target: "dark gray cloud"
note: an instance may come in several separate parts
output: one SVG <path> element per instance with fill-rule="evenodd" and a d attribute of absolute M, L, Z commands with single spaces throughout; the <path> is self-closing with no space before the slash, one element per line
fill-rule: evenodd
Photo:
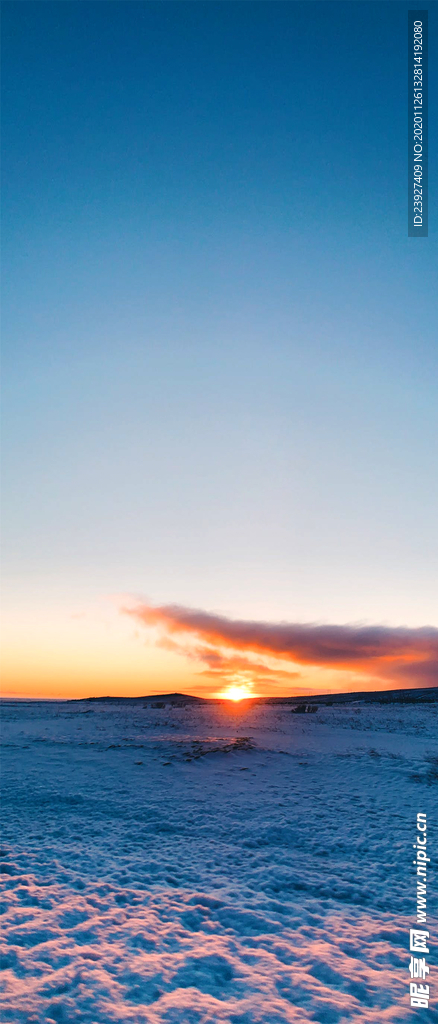
<path fill-rule="evenodd" d="M 195 656 L 213 669 L 216 664 L 219 669 L 224 649 L 228 649 L 238 655 L 248 654 L 290 661 L 295 664 L 319 666 L 364 673 L 379 680 L 400 681 L 400 685 L 438 685 L 438 629 L 431 627 L 412 629 L 405 627 L 390 627 L 378 625 L 327 625 L 280 622 L 274 623 L 246 620 L 234 620 L 227 617 L 177 605 L 155 606 L 143 602 L 124 610 L 145 625 L 162 627 L 167 636 L 178 635 L 178 644 L 181 650 L 185 643 L 196 643 Z"/>

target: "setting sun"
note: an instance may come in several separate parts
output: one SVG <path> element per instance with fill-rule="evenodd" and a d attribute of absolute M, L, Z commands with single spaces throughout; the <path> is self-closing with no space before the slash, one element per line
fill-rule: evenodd
<path fill-rule="evenodd" d="M 253 695 L 245 684 L 239 685 L 231 686 L 219 696 L 236 702 L 249 697 L 253 696 Z"/>

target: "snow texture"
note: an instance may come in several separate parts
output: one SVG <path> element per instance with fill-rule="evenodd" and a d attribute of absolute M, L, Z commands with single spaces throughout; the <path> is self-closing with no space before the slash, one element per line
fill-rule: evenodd
<path fill-rule="evenodd" d="M 409 1005 L 409 928 L 415 924 L 415 880 L 412 856 L 417 811 L 432 815 L 436 805 L 436 706 L 348 705 L 320 708 L 315 715 L 294 715 L 288 706 L 205 705 L 154 709 L 141 705 L 5 702 L 3 709 L 3 782 L 2 913 L 3 1023 L 110 1024 L 121 1022 L 140 1024 L 345 1024 L 402 1024 L 418 1014 L 438 1022 L 437 1009 L 412 1011 Z"/>

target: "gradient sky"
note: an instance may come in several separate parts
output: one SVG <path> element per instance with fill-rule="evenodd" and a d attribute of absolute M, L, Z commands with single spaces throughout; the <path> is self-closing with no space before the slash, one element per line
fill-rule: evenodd
<path fill-rule="evenodd" d="M 328 662 L 273 662 L 269 650 L 253 673 L 244 660 L 259 657 L 239 641 L 223 677 L 220 673 L 223 634 L 216 636 L 208 666 L 173 638 L 171 617 L 161 616 L 159 632 L 132 608 L 179 606 L 249 623 L 366 624 L 412 630 L 437 625 L 437 359 L 436 132 L 430 138 L 430 238 L 407 238 L 407 10 L 429 8 L 431 47 L 436 45 L 437 6 L 422 3 L 166 2 L 67 2 L 5 2 L 3 6 L 4 518 L 4 693 L 51 696 L 184 690 L 195 693 L 220 692 L 221 680 L 252 683 L 255 692 L 284 693 L 417 684 L 421 675 L 405 673 L 403 684 L 353 658 L 345 668 Z M 430 72 L 431 109 L 436 109 L 436 66 Z"/>

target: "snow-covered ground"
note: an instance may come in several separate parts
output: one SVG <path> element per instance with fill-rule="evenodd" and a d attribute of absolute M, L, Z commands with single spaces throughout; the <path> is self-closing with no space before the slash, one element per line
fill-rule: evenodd
<path fill-rule="evenodd" d="M 3 709 L 3 954 L 3 1021 L 102 1024 L 124 1021 L 153 1024 L 303 1024 L 310 1020 L 322 1024 L 395 1024 L 416 1019 L 438 1021 L 438 1009 L 412 1010 L 409 1005 L 409 928 L 415 925 L 415 885 L 412 855 L 417 812 L 434 813 L 438 773 L 436 706 L 333 705 L 312 715 L 295 715 L 286 707 L 232 705 L 155 709 L 129 705 L 39 702 L 32 704 L 7 703 Z"/>

